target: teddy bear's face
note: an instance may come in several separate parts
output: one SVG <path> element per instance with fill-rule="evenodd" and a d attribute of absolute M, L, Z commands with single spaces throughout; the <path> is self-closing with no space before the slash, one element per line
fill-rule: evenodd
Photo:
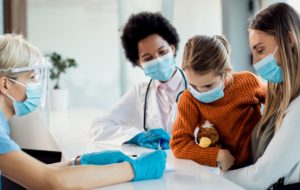
<path fill-rule="evenodd" d="M 219 140 L 219 136 L 217 130 L 213 127 L 208 128 L 204 128 L 201 126 L 199 131 L 198 134 L 198 142 L 200 142 L 200 140 L 202 137 L 206 137 L 209 138 L 211 142 L 209 146 L 215 146 Z"/>

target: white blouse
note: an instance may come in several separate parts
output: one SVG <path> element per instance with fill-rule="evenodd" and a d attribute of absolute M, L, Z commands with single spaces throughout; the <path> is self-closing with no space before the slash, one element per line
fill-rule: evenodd
<path fill-rule="evenodd" d="M 266 189 L 279 180 L 277 179 L 284 177 L 284 184 L 290 184 L 295 183 L 300 181 L 300 95 L 290 104 L 287 110 L 281 126 L 272 139 L 266 149 L 263 155 L 257 160 L 255 164 L 242 168 L 222 173 L 222 176 L 243 187 L 250 190 L 250 189 L 257 190 L 262 189 Z"/>

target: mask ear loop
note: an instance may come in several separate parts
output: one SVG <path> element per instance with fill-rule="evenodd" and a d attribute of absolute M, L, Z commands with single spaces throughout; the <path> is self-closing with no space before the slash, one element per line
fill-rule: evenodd
<path fill-rule="evenodd" d="M 7 78 L 10 80 L 24 87 L 25 87 L 27 86 L 22 83 L 14 79 L 10 78 Z"/>
<path fill-rule="evenodd" d="M 224 90 L 225 86 L 226 73 L 225 75 L 221 77 L 221 80 L 219 86 L 220 89 Z"/>
<path fill-rule="evenodd" d="M 272 54 L 274 57 L 274 55 L 276 52 L 278 48 L 278 45 Z"/>
<path fill-rule="evenodd" d="M 27 87 L 25 85 L 18 81 L 14 79 L 10 78 L 8 78 L 9 80 L 18 84 L 24 87 Z M 4 94 L 14 102 L 16 101 L 11 95 L 7 94 Z"/>
<path fill-rule="evenodd" d="M 4 94 L 14 102 L 16 101 L 13 97 L 8 94 Z"/>

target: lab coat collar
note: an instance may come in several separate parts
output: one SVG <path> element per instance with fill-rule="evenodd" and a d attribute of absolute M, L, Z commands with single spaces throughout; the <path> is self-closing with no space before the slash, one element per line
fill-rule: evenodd
<path fill-rule="evenodd" d="M 173 92 L 177 91 L 180 85 L 183 78 L 181 74 L 178 70 L 177 68 L 175 72 L 175 73 L 172 78 L 168 81 L 163 83 L 157 80 L 156 79 L 155 84 L 156 90 L 159 86 L 163 86 L 169 89 Z"/>

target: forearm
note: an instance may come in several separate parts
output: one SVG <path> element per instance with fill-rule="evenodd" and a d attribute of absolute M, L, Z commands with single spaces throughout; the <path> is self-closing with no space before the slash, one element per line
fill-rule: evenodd
<path fill-rule="evenodd" d="M 17 183 L 29 189 L 61 189 L 59 190 L 68 189 L 91 189 L 97 187 L 128 181 L 134 178 L 134 174 L 130 164 L 126 162 L 118 164 L 101 166 L 83 166 L 55 167 L 44 164 L 22 152 L 13 152 L 4 155 L 0 155 L 0 168 L 3 175 L 8 177 Z M 66 162 L 62 164 L 68 164 Z"/>
<path fill-rule="evenodd" d="M 214 167 L 217 166 L 216 160 L 219 149 L 220 148 L 214 147 L 202 148 L 196 144 L 193 140 L 189 139 L 185 139 L 177 138 L 176 137 L 171 139 L 171 147 L 174 154 L 177 158 L 186 159 L 190 159 L 200 164 Z"/>
<path fill-rule="evenodd" d="M 99 166 L 90 165 L 86 166 L 67 167 L 63 168 L 59 168 L 55 170 L 55 174 L 60 181 L 59 183 L 64 185 L 67 189 L 89 189 L 125 182 L 130 181 L 134 178 L 134 173 L 131 166 L 127 161 L 122 163 L 109 165 Z"/>
<path fill-rule="evenodd" d="M 59 168 L 60 167 L 66 167 L 71 165 L 71 161 L 69 160 L 65 161 L 59 162 L 58 163 L 48 164 L 48 166 L 53 167 Z"/>

